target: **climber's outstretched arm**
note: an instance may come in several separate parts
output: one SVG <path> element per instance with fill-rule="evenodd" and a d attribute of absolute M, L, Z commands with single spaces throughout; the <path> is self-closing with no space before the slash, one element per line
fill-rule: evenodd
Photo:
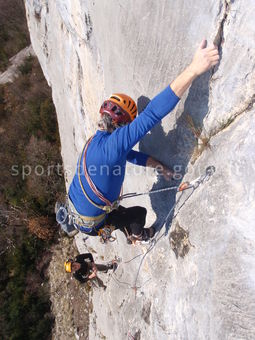
<path fill-rule="evenodd" d="M 206 40 L 203 40 L 198 48 L 190 65 L 165 89 L 156 96 L 151 101 L 141 113 L 131 123 L 117 129 L 111 133 L 103 147 L 105 155 L 110 155 L 112 158 L 107 160 L 108 164 L 114 164 L 132 149 L 136 143 L 171 111 L 173 110 L 183 94 L 191 84 L 196 77 L 205 72 L 215 65 L 216 65 L 219 59 L 218 49 L 214 46 L 206 48 Z"/>
<path fill-rule="evenodd" d="M 172 82 L 170 86 L 174 93 L 180 98 L 198 76 L 207 71 L 218 63 L 219 59 L 219 55 L 218 48 L 213 45 L 206 48 L 207 43 L 205 39 L 201 43 L 194 56 L 191 64 Z"/>

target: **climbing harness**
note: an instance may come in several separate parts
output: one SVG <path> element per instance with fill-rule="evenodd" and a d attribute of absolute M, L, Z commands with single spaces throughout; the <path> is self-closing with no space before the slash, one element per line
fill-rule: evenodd
<path fill-rule="evenodd" d="M 83 231 L 79 228 L 82 227 L 89 229 L 87 230 L 83 230 L 86 232 L 91 232 L 91 228 L 93 228 L 100 224 L 100 223 L 104 221 L 106 214 L 101 214 L 97 216 L 93 216 L 93 217 L 82 215 L 78 213 L 71 200 L 68 197 L 67 204 L 72 215 L 74 224 L 78 226 L 80 231 Z"/>
<path fill-rule="evenodd" d="M 108 225 L 104 225 L 99 228 L 96 228 L 99 223 L 101 219 L 101 215 L 94 217 L 90 218 L 86 216 L 80 215 L 76 210 L 71 201 L 67 195 L 65 203 L 61 203 L 57 202 L 56 217 L 57 222 L 61 225 L 61 227 L 70 237 L 75 235 L 78 231 L 83 232 L 90 234 L 93 232 L 99 236 L 102 243 L 112 242 L 117 239 L 111 235 L 112 231 L 115 229 L 114 226 Z"/>
<path fill-rule="evenodd" d="M 100 238 L 100 242 L 104 244 L 108 243 L 109 242 L 114 242 L 117 238 L 111 235 L 114 230 L 114 226 L 108 225 L 104 225 L 99 228 L 96 228 L 98 224 L 105 219 L 105 215 L 103 215 L 104 217 L 102 221 L 101 219 L 101 215 L 95 217 L 91 217 L 91 221 L 90 219 L 86 215 L 84 220 L 82 215 L 81 215 L 76 212 L 75 208 L 69 198 L 69 204 L 72 208 L 72 213 L 74 225 L 79 231 L 84 232 L 90 234 L 93 230 Z"/>

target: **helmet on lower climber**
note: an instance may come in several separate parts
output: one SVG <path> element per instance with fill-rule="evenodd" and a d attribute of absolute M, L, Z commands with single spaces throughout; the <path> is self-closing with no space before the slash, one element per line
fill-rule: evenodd
<path fill-rule="evenodd" d="M 74 262 L 70 259 L 68 259 L 68 260 L 64 262 L 65 271 L 68 273 L 71 273 L 72 269 L 72 262 Z"/>
<path fill-rule="evenodd" d="M 109 99 L 104 101 L 100 109 L 100 113 L 101 115 L 106 114 L 110 115 L 114 124 L 118 125 L 121 124 L 126 124 L 132 122 L 135 118 L 137 114 L 137 107 L 135 101 L 130 97 L 124 94 L 112 94 L 109 98 Z"/>

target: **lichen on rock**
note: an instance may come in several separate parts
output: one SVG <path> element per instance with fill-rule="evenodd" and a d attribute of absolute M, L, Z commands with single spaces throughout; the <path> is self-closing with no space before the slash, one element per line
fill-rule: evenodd
<path fill-rule="evenodd" d="M 170 232 L 170 235 L 169 240 L 171 249 L 173 250 L 176 256 L 176 258 L 180 257 L 184 258 L 188 253 L 190 249 L 192 246 L 189 239 L 189 232 L 184 230 L 182 227 L 181 228 L 178 222 L 177 222 L 174 227 L 172 226 L 173 231 Z"/>

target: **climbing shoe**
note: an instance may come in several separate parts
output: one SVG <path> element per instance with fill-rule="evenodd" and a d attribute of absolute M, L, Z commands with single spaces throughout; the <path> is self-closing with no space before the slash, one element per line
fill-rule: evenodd
<path fill-rule="evenodd" d="M 109 269 L 112 269 L 114 273 L 118 267 L 118 261 L 115 259 L 111 261 L 108 265 Z"/>
<path fill-rule="evenodd" d="M 154 227 L 149 227 L 151 228 L 145 228 L 143 232 L 142 241 L 146 242 L 153 238 L 155 234 L 155 232 L 156 232 Z"/>

